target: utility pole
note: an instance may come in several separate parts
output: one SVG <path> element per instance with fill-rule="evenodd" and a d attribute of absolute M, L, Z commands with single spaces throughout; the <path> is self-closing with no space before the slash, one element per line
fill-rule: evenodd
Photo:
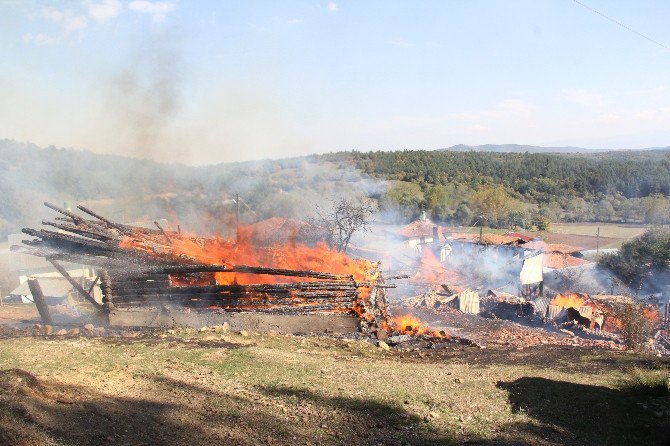
<path fill-rule="evenodd" d="M 483 238 L 483 215 L 480 215 L 479 217 L 480 223 L 480 227 L 479 242 L 481 245 Z"/>
<path fill-rule="evenodd" d="M 596 252 L 596 257 L 599 258 L 599 247 L 600 229 L 598 225 L 597 230 L 597 245 L 596 249 L 597 253 Z"/>
<path fill-rule="evenodd" d="M 236 201 L 236 239 L 238 245 L 240 242 L 240 197 L 238 192 L 236 195 L 235 203 Z"/>

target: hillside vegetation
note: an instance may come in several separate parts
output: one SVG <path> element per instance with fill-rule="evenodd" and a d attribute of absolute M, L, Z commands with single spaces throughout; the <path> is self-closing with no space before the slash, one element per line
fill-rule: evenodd
<path fill-rule="evenodd" d="M 429 151 L 362 152 L 346 152 L 323 156 L 329 160 L 349 160 L 365 173 L 376 177 L 395 181 L 395 185 L 387 194 L 387 207 L 397 207 L 405 217 L 415 216 L 425 209 L 438 221 L 454 221 L 465 224 L 471 222 L 473 217 L 481 214 L 490 225 L 504 227 L 528 227 L 541 216 L 551 221 L 588 221 L 670 223 L 670 149 L 655 150 L 560 154 L 536 153 L 512 153 Z"/>
<path fill-rule="evenodd" d="M 425 210 L 436 222 L 470 225 L 481 220 L 493 227 L 546 229 L 551 222 L 612 222 L 670 224 L 670 150 L 575 153 L 506 153 L 463 151 L 344 152 L 299 158 L 222 164 L 195 167 L 50 147 L 40 148 L 32 144 L 1 140 L 0 145 L 0 193 L 3 199 L 0 205 L 0 236 L 19 231 L 24 226 L 34 225 L 48 215 L 41 202 L 84 202 L 115 219 L 123 221 L 164 218 L 197 232 L 224 233 L 231 227 L 235 192 L 243 197 L 242 219 L 249 222 L 273 216 L 303 218 L 314 215 L 316 207 L 326 205 L 329 198 L 368 197 L 382 211 L 377 221 L 401 223 L 417 218 Z"/>

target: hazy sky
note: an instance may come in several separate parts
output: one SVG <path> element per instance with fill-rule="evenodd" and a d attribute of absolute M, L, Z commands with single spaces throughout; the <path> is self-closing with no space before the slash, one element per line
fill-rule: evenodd
<path fill-rule="evenodd" d="M 118 0 L 62 1 L 0 0 L 0 138 L 198 164 L 269 157 L 280 157 L 349 149 L 433 149 L 458 144 L 509 143 L 551 145 L 571 145 L 595 148 L 636 148 L 670 145 L 670 1 L 579 0 L 644 36 L 636 34 L 571 0 L 487 1 L 172 1 Z"/>

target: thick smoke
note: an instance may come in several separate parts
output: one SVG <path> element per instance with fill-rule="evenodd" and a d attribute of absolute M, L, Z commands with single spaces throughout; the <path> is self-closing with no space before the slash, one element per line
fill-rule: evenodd
<path fill-rule="evenodd" d="M 114 120 L 129 132 L 130 139 L 134 145 L 134 155 L 143 158 L 161 159 L 160 153 L 156 153 L 163 136 L 164 131 L 172 119 L 179 111 L 181 107 L 180 87 L 183 79 L 183 62 L 179 45 L 174 35 L 165 33 L 149 40 L 138 47 L 125 67 L 111 77 L 108 86 L 108 110 Z"/>

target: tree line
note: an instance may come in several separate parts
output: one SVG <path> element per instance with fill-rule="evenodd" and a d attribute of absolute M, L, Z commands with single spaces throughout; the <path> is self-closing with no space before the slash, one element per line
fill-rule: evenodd
<path fill-rule="evenodd" d="M 329 160 L 348 160 L 365 173 L 390 182 L 390 188 L 380 199 L 380 205 L 401 220 L 413 219 L 425 211 L 436 221 L 467 224 L 481 218 L 493 227 L 543 227 L 550 221 L 587 222 L 591 221 L 664 224 L 670 224 L 670 150 L 604 152 L 592 154 L 505 153 L 429 151 L 359 152 L 355 151 L 324 155 Z"/>

